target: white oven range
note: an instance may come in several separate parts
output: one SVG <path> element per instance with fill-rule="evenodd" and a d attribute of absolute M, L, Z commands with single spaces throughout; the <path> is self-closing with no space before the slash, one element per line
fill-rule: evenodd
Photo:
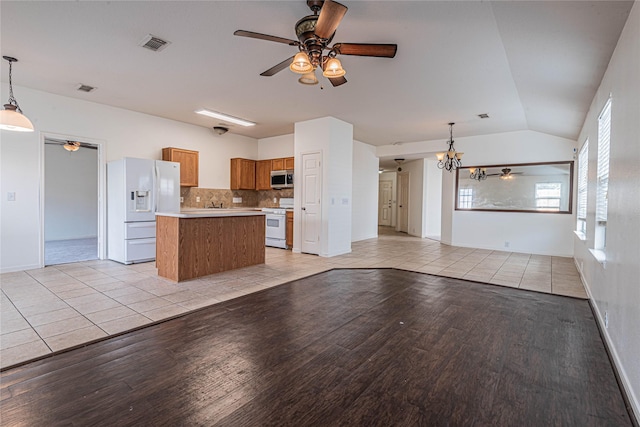
<path fill-rule="evenodd" d="M 265 217 L 266 225 L 265 233 L 266 235 L 266 246 L 282 248 L 287 249 L 286 240 L 286 212 L 287 208 L 293 208 L 293 198 L 281 198 L 280 201 L 279 207 L 275 208 L 262 208 L 262 211 L 266 213 Z"/>

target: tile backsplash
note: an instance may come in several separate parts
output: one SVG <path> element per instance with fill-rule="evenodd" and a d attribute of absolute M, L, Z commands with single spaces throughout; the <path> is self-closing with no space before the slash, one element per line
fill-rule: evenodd
<path fill-rule="evenodd" d="M 293 189 L 271 190 L 259 191 L 247 190 L 212 189 L 193 187 L 181 187 L 180 195 L 185 200 L 181 204 L 181 208 L 201 208 L 210 207 L 213 203 L 217 208 L 222 203 L 223 208 L 240 207 L 271 207 L 278 206 L 280 197 L 293 198 Z M 242 198 L 242 203 L 233 203 L 233 198 Z M 199 202 L 196 201 L 199 196 Z"/>

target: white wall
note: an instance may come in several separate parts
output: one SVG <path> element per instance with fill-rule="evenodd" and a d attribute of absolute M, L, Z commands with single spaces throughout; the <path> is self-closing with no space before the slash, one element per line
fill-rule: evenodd
<path fill-rule="evenodd" d="M 437 161 L 432 159 L 425 159 L 425 182 L 426 196 L 424 200 L 425 204 L 424 209 L 424 224 L 423 228 L 425 237 L 433 239 L 439 240 L 441 236 L 441 222 L 442 200 L 442 174 L 440 170 L 437 166 Z"/>
<path fill-rule="evenodd" d="M 354 141 L 353 150 L 352 213 L 352 229 L 351 242 L 377 237 L 378 209 L 378 178 L 379 160 L 375 154 L 375 147 L 358 141 Z"/>
<path fill-rule="evenodd" d="M 210 129 L 103 105 L 46 93 L 19 86 L 13 86 L 24 111 L 34 124 L 36 131 L 31 133 L 1 131 L 0 157 L 0 194 L 16 192 L 16 202 L 8 202 L 5 197 L 0 197 L 1 224 L 0 229 L 0 271 L 12 271 L 40 267 L 43 263 L 43 255 L 40 246 L 40 185 L 42 174 L 42 133 L 68 135 L 80 140 L 99 140 L 104 142 L 105 161 L 124 157 L 161 158 L 161 148 L 172 146 L 200 151 L 200 187 L 211 188 L 230 188 L 230 157 L 258 158 L 257 140 L 229 133 L 219 137 Z M 2 84 L 2 98 L 8 99 L 8 85 Z"/>
<path fill-rule="evenodd" d="M 396 227 L 397 205 L 397 172 L 393 171 L 394 172 L 384 172 L 379 175 L 379 181 L 392 181 L 392 196 L 391 219 L 391 226 L 395 228 Z"/>
<path fill-rule="evenodd" d="M 295 164 L 301 164 L 302 154 L 317 151 L 322 151 L 322 196 L 321 207 L 322 217 L 320 255 L 328 257 L 350 252 L 351 246 L 353 159 L 353 125 L 331 117 L 325 117 L 308 121 L 295 123 Z M 301 222 L 299 216 L 294 216 L 294 252 L 300 252 Z M 299 185 L 294 187 L 295 210 L 299 212 L 302 196 L 302 189 Z"/>
<path fill-rule="evenodd" d="M 97 149 L 82 147 L 76 152 L 66 151 L 61 145 L 45 144 L 45 214 L 44 218 L 45 234 L 45 241 L 88 238 L 97 237 L 98 229 L 98 154 Z"/>
<path fill-rule="evenodd" d="M 264 160 L 268 159 L 290 157 L 294 156 L 295 149 L 294 146 L 294 134 L 285 135 L 260 139 L 258 141 L 258 160 Z"/>
<path fill-rule="evenodd" d="M 574 214 L 558 214 L 490 212 L 468 212 L 452 210 L 452 245 L 558 256 L 573 256 L 573 232 Z M 464 138 L 457 138 L 456 149 L 465 153 L 463 159 L 465 166 L 536 162 L 569 161 L 573 160 L 573 150 L 576 146 L 576 142 L 571 140 L 531 131 L 519 131 L 506 133 Z M 446 191 L 450 191 L 454 202 L 455 183 L 455 173 L 443 172 L 443 178 L 447 183 Z"/>
<path fill-rule="evenodd" d="M 574 237 L 575 259 L 589 293 L 595 306 L 597 315 L 606 339 L 637 418 L 640 418 L 640 268 L 640 150 L 640 6 L 637 1 L 633 7 L 606 72 L 592 104 L 579 137 L 580 144 L 589 139 L 587 234 L 586 240 Z M 597 118 L 611 93 L 612 98 L 611 125 L 610 166 L 607 227 L 606 264 L 599 263 L 588 249 L 594 248 L 595 212 L 595 193 L 597 160 Z M 603 325 L 606 312 L 609 326 Z"/>

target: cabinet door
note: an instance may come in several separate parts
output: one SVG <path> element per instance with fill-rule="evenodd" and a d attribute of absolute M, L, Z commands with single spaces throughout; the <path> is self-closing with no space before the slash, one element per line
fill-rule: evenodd
<path fill-rule="evenodd" d="M 293 212 L 291 211 L 287 211 L 286 216 L 286 243 L 287 247 L 291 248 L 293 245 Z"/>
<path fill-rule="evenodd" d="M 233 158 L 231 161 L 231 171 L 230 188 L 233 190 L 255 190 L 255 172 L 256 162 L 253 160 L 238 158 Z"/>
<path fill-rule="evenodd" d="M 288 157 L 283 159 L 284 161 L 284 169 L 287 170 L 293 170 L 294 168 L 294 157 Z"/>
<path fill-rule="evenodd" d="M 267 190 L 271 189 L 270 182 L 270 174 L 271 170 L 272 162 L 271 160 L 256 161 L 256 176 L 255 183 L 256 181 L 255 190 Z"/>
<path fill-rule="evenodd" d="M 169 147 L 167 148 L 163 148 L 162 153 L 163 160 L 171 161 L 180 163 L 180 185 L 186 187 L 197 187 L 199 178 L 199 155 L 198 151 L 187 150 L 178 148 Z"/>
<path fill-rule="evenodd" d="M 274 171 L 278 171 L 285 170 L 284 165 L 284 159 L 280 158 L 281 159 L 272 159 L 272 170 Z"/>

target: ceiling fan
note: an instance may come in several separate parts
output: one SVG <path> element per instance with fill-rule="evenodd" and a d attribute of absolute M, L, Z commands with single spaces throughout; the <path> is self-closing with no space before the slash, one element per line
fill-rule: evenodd
<path fill-rule="evenodd" d="M 512 179 L 514 175 L 522 174 L 524 172 L 512 172 L 510 168 L 503 168 L 502 170 L 501 168 L 501 173 L 487 174 L 487 176 L 499 176 L 500 179 Z"/>
<path fill-rule="evenodd" d="M 339 43 L 329 46 L 342 19 L 347 11 L 347 7 L 337 2 L 330 0 L 307 0 L 307 4 L 313 13 L 300 19 L 295 25 L 295 31 L 299 41 L 243 30 L 234 31 L 234 35 L 282 43 L 298 47 L 298 54 L 288 58 L 260 74 L 262 76 L 272 76 L 289 66 L 292 71 L 303 75 L 299 81 L 304 84 L 318 84 L 314 72 L 319 66 L 334 87 L 339 86 L 347 82 L 344 76 L 346 72 L 337 58 L 338 55 L 347 55 L 394 58 L 397 50 L 397 44 Z M 325 49 L 329 51 L 324 54 Z"/>

